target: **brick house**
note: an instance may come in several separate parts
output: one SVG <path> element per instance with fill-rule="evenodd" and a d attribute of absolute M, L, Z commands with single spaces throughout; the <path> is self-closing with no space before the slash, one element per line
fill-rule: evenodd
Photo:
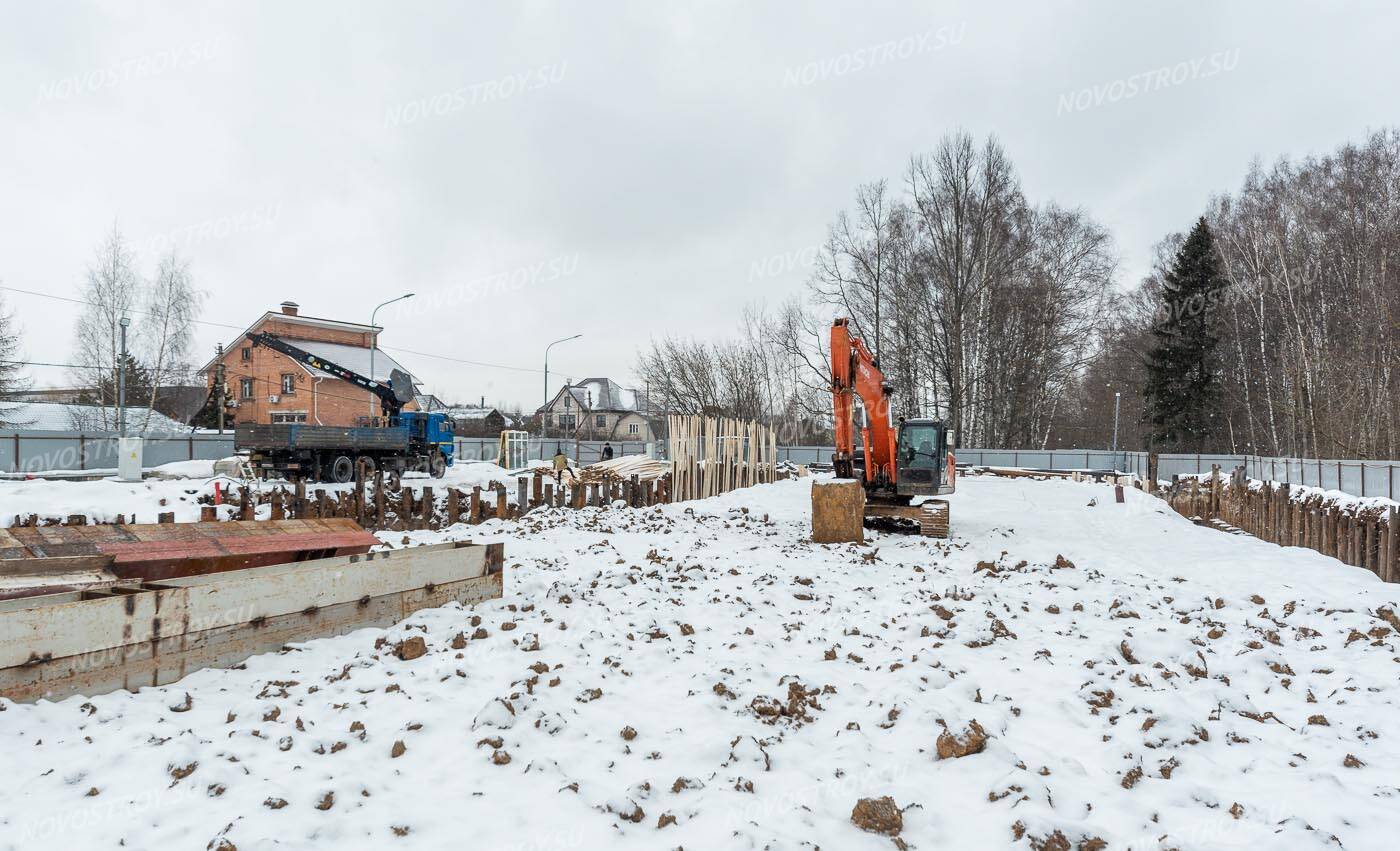
<path fill-rule="evenodd" d="M 296 302 L 282 302 L 279 312 L 268 311 L 226 347 L 222 356 L 229 393 L 235 403 L 232 423 L 304 423 L 352 427 L 360 417 L 381 415 L 379 400 L 369 392 L 266 347 L 253 346 L 247 335 L 257 332 L 272 333 L 324 359 L 364 375 L 370 375 L 371 350 L 373 354 L 373 378 L 387 382 L 393 369 L 407 370 L 391 356 L 375 346 L 380 327 L 300 315 Z M 200 368 L 211 388 L 216 374 L 217 357 Z M 418 405 L 411 400 L 403 409 L 416 410 Z"/>
<path fill-rule="evenodd" d="M 623 387 L 609 378 L 587 378 L 575 385 L 564 385 L 548 404 L 536 411 L 543 419 L 543 428 L 547 436 L 612 441 L 630 440 L 652 442 L 656 438 L 647 414 L 644 395 Z"/>

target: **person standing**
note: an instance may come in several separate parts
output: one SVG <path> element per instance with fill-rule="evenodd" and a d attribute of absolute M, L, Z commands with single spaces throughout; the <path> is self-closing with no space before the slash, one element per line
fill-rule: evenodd
<path fill-rule="evenodd" d="M 602 461 L 608 461 L 613 459 L 614 453 L 613 449 L 609 443 L 606 441 L 602 449 Z"/>
<path fill-rule="evenodd" d="M 568 457 L 563 451 L 561 447 L 552 458 L 553 468 L 557 484 L 562 482 L 562 474 L 568 467 Z"/>

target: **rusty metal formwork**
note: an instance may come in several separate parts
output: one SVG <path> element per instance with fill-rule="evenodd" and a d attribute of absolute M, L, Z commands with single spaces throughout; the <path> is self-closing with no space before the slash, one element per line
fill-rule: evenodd
<path fill-rule="evenodd" d="M 97 587 L 124 580 L 155 581 L 313 559 L 365 553 L 380 542 L 349 518 L 113 525 L 36 526 L 0 529 L 0 599 L 69 589 Z"/>
<path fill-rule="evenodd" d="M 459 542 L 229 571 L 149 583 L 128 583 L 106 588 L 0 601 L 0 697 L 22 702 L 169 684 L 200 668 L 232 665 L 255 654 L 278 650 L 289 643 L 344 634 L 365 627 L 388 627 L 418 610 L 456 602 L 468 605 L 503 595 L 503 545 Z"/>

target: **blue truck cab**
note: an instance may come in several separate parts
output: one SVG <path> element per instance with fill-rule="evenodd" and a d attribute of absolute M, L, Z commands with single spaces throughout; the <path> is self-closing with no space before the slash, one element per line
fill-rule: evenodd
<path fill-rule="evenodd" d="M 440 454 L 444 467 L 452 467 L 454 460 L 455 442 L 454 423 L 447 414 L 440 412 L 426 412 L 407 411 L 399 413 L 398 418 L 400 424 L 409 428 L 410 443 L 415 450 L 431 458 Z"/>

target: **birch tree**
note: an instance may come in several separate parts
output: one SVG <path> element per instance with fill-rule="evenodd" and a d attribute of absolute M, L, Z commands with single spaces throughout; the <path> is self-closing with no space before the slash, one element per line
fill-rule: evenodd
<path fill-rule="evenodd" d="M 129 317 L 140 301 L 140 280 L 134 266 L 134 256 L 116 225 L 97 250 L 87 269 L 82 294 L 83 306 L 75 326 L 74 362 L 78 367 L 71 377 L 78 386 L 116 387 L 120 348 L 120 319 Z M 107 391 L 102 391 L 97 401 L 100 406 L 99 421 L 90 426 L 111 429 L 116 427 L 115 397 L 107 398 Z M 104 373 L 111 376 L 111 383 L 98 381 Z M 128 348 L 132 347 L 133 339 L 128 336 Z"/>

